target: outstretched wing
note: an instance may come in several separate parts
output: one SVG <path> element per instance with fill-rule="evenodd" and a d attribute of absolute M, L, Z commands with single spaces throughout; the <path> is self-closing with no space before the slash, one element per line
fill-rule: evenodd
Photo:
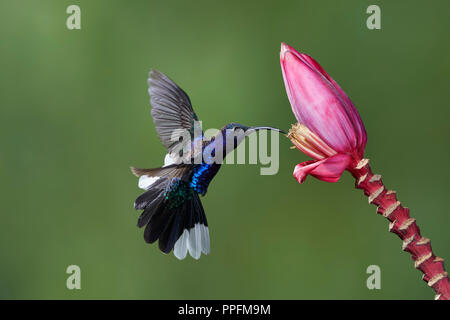
<path fill-rule="evenodd" d="M 170 153 L 179 142 L 184 143 L 180 140 L 185 134 L 190 134 L 191 139 L 193 138 L 194 124 L 198 119 L 193 109 L 189 98 L 187 94 L 170 79 L 162 73 L 154 69 L 150 71 L 148 80 L 149 88 L 150 100 L 152 107 L 151 113 L 155 124 L 157 133 L 161 141 Z"/>

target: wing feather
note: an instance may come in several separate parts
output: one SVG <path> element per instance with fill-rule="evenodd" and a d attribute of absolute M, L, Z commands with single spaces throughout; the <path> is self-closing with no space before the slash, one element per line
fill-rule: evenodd
<path fill-rule="evenodd" d="M 194 123 L 198 118 L 193 109 L 188 95 L 169 78 L 165 74 L 153 69 L 149 74 L 149 79 L 148 79 L 150 99 L 152 107 L 151 113 L 155 124 L 157 133 L 161 141 L 170 153 L 180 141 L 180 137 L 187 133 L 192 134 Z"/>

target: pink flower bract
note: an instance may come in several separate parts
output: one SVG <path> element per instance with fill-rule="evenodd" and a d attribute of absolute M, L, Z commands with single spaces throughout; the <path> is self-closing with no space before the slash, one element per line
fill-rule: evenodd
<path fill-rule="evenodd" d="M 309 173 L 322 181 L 333 182 L 338 181 L 343 171 L 351 164 L 356 163 L 363 158 L 367 137 L 363 123 L 354 105 L 342 89 L 315 60 L 306 54 L 300 53 L 283 42 L 281 46 L 280 60 L 283 77 L 288 97 L 294 114 L 298 122 L 289 132 L 288 136 L 297 148 L 314 159 L 297 165 L 294 171 L 294 176 L 301 184 Z"/>

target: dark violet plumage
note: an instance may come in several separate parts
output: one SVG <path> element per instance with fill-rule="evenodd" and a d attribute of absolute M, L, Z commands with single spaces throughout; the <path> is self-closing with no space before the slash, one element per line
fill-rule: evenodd
<path fill-rule="evenodd" d="M 213 164 L 202 163 L 194 166 L 194 168 L 190 183 L 190 187 L 198 193 L 202 195 L 206 194 L 209 184 L 220 168 L 220 164 L 213 163 Z"/>
<path fill-rule="evenodd" d="M 137 198 L 134 205 L 136 210 L 143 210 L 138 220 L 138 227 L 145 227 L 144 238 L 146 242 L 152 243 L 159 239 L 159 247 L 162 252 L 168 253 L 173 249 L 176 257 L 183 260 L 188 253 L 197 260 L 202 253 L 208 254 L 210 250 L 208 223 L 198 194 L 205 195 L 210 183 L 220 168 L 221 162 L 228 152 L 237 147 L 248 133 L 261 129 L 280 130 L 269 127 L 248 127 L 235 123 L 228 124 L 217 134 L 209 140 L 203 137 L 203 132 L 196 127 L 198 119 L 193 109 L 188 95 L 164 74 L 156 70 L 152 70 L 149 75 L 149 91 L 152 108 L 151 112 L 159 138 L 168 151 L 163 167 L 151 169 L 139 169 L 132 167 L 132 171 L 139 179 L 139 187 L 146 191 Z M 226 149 L 227 138 L 239 129 L 240 134 L 233 134 L 231 150 Z"/>

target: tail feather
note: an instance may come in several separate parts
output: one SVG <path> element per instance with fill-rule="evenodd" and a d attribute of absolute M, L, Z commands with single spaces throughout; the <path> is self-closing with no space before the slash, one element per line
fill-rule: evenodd
<path fill-rule="evenodd" d="M 199 259 L 202 252 L 205 254 L 209 254 L 210 250 L 210 243 L 208 225 L 207 220 L 199 196 L 196 192 L 191 200 L 186 205 L 186 209 L 183 222 L 176 241 L 173 247 L 175 256 L 179 259 L 184 259 L 188 251 L 194 259 Z"/>
<path fill-rule="evenodd" d="M 164 199 L 163 194 L 164 193 L 160 193 L 153 201 L 148 202 L 147 206 L 142 208 L 144 210 L 139 217 L 138 220 L 137 226 L 140 228 L 148 224 L 148 223 L 157 210 L 160 206 Z"/>
<path fill-rule="evenodd" d="M 176 242 L 181 235 L 183 231 L 183 227 L 184 215 L 181 211 L 176 213 L 174 213 L 170 219 L 170 221 L 167 225 L 166 228 L 159 239 L 159 247 L 161 251 L 167 254 L 172 250 Z M 183 204 L 183 208 L 179 209 L 182 211 L 185 211 L 187 205 Z"/>
<path fill-rule="evenodd" d="M 173 216 L 170 212 L 169 206 L 165 206 L 161 203 L 155 213 L 151 218 L 148 224 L 146 225 L 144 233 L 144 238 L 147 243 L 152 243 L 159 239 L 162 233 Z"/>
<path fill-rule="evenodd" d="M 141 214 L 138 220 L 138 227 L 145 227 L 144 234 L 144 238 L 147 243 L 152 243 L 159 239 L 159 247 L 162 252 L 169 253 L 173 248 L 175 256 L 179 259 L 184 259 L 188 251 L 193 258 L 198 259 L 202 252 L 207 255 L 210 249 L 209 232 L 206 217 L 198 193 L 193 190 L 186 179 L 186 176 L 182 176 L 180 172 L 175 172 L 175 177 L 161 177 L 155 182 L 149 186 L 148 190 L 137 198 L 135 202 L 135 208 L 138 210 L 144 210 Z M 178 169 L 186 172 L 185 166 Z"/>
<path fill-rule="evenodd" d="M 134 206 L 136 210 L 143 210 L 148 207 L 149 207 L 151 203 L 158 199 L 161 196 L 165 189 L 167 185 L 167 181 L 166 180 L 161 178 L 156 181 L 149 190 L 145 192 L 141 195 L 135 200 Z"/>

